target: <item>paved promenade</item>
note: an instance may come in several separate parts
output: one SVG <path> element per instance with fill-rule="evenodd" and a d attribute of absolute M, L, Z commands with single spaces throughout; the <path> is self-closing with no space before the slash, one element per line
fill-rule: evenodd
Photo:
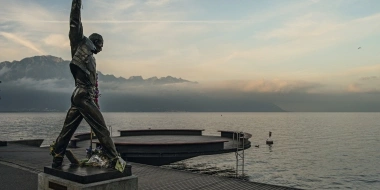
<path fill-rule="evenodd" d="M 290 190 L 295 188 L 277 186 L 273 185 L 251 182 L 230 178 L 213 176 L 202 174 L 197 174 L 189 172 L 163 168 L 135 163 L 132 163 L 132 174 L 138 176 L 138 185 L 140 190 L 211 190 L 230 190 L 234 189 L 243 190 L 250 190 L 254 189 L 263 190 Z M 8 146 L 0 146 L 0 189 L 35 190 L 37 189 L 37 177 L 38 173 L 43 171 L 43 167 L 51 164 L 51 157 L 49 154 L 48 148 L 41 148 L 22 145 L 12 143 L 8 143 Z M 74 149 L 74 154 L 81 158 L 85 156 L 85 151 L 81 149 Z M 64 163 L 69 164 L 69 162 L 66 158 Z"/>

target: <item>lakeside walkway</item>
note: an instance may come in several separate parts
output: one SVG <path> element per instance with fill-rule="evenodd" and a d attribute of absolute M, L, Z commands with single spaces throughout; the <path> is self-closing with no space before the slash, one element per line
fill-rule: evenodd
<path fill-rule="evenodd" d="M 247 181 L 231 178 L 192 173 L 187 171 L 182 171 L 135 163 L 131 163 L 132 167 L 132 174 L 138 176 L 138 186 L 140 190 L 214 190 L 231 190 L 235 189 L 242 190 L 250 190 L 254 189 L 263 190 L 291 190 L 297 188 L 285 187 Z M 8 142 L 8 146 L 0 146 L 0 181 L 1 187 L 6 189 L 31 190 L 38 189 L 37 180 L 38 182 L 37 174 L 43 171 L 43 167 L 51 164 L 51 157 L 49 153 L 48 147 L 43 148 L 17 144 L 16 143 Z M 72 149 L 75 155 L 81 158 L 85 158 L 85 151 L 82 149 Z M 65 158 L 64 163 L 69 165 L 69 161 Z"/>

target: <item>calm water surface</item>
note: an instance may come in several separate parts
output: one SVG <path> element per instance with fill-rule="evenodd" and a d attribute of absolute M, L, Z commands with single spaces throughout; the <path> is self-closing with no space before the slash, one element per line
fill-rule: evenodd
<path fill-rule="evenodd" d="M 205 129 L 204 135 L 219 135 L 218 130 L 234 130 L 248 132 L 254 136 L 250 139 L 253 145 L 260 145 L 259 149 L 253 146 L 245 152 L 245 169 L 251 181 L 307 189 L 380 189 L 380 113 L 103 113 L 107 124 L 112 127 L 113 136 L 118 136 L 118 129 L 175 128 Z M 43 144 L 47 145 L 56 138 L 61 129 L 66 113 L 0 113 L 0 125 L 1 131 L 0 140 L 10 140 L 40 138 L 46 139 Z M 197 157 L 184 161 L 189 165 L 205 164 L 211 166 L 231 168 L 235 167 L 235 153 Z M 268 147 L 265 143 L 269 131 L 272 131 L 273 147 Z M 89 126 L 83 121 L 77 132 L 89 132 Z"/>

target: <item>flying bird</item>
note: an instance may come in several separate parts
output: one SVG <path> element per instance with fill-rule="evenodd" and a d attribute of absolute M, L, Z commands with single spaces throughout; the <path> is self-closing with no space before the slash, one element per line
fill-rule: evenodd
<path fill-rule="evenodd" d="M 358 49 L 361 49 L 361 47 L 358 47 Z"/>

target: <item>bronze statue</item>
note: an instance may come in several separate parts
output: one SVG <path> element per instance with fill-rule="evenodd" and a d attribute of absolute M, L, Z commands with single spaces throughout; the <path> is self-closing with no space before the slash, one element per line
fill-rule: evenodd
<path fill-rule="evenodd" d="M 102 151 L 106 156 L 110 162 L 110 167 L 115 167 L 116 164 L 125 166 L 125 161 L 121 159 L 110 136 L 110 133 L 107 128 L 103 117 L 95 100 L 97 82 L 96 77 L 96 62 L 93 54 L 96 54 L 102 51 L 103 44 L 103 40 L 102 36 L 96 33 L 91 34 L 88 38 L 83 35 L 83 30 L 81 20 L 81 12 L 82 0 L 73 0 L 70 15 L 70 28 L 69 35 L 72 59 L 70 63 L 70 69 L 75 81 L 75 85 L 76 87 L 71 97 L 71 106 L 67 113 L 67 115 L 61 132 L 54 143 L 51 147 L 51 154 L 53 157 L 52 167 L 56 168 L 61 166 L 68 144 L 72 136 L 79 125 L 84 118 L 91 127 L 99 141 L 102 147 Z"/>

